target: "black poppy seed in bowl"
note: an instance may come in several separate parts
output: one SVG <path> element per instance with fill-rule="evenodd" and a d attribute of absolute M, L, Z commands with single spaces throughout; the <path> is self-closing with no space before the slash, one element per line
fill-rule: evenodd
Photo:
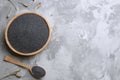
<path fill-rule="evenodd" d="M 37 66 L 33 66 L 31 72 L 32 70 L 32 75 L 36 78 L 38 79 L 43 77 L 44 75 L 45 77 L 46 71 L 41 67 Z"/>
<path fill-rule="evenodd" d="M 30 53 L 40 50 L 47 42 L 49 38 L 49 26 L 43 17 L 40 16 L 36 14 L 30 13 L 26 13 L 24 14 L 23 14 L 15 18 L 9 25 L 9 27 L 7 31 L 7 35 L 8 41 L 12 47 L 14 49 L 19 52 L 27 54 Z"/>

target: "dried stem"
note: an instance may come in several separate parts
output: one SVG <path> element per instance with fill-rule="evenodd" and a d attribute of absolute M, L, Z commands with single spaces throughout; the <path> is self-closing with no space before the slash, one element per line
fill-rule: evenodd
<path fill-rule="evenodd" d="M 37 8 L 38 10 L 41 6 L 41 2 L 37 3 L 36 9 Z"/>
<path fill-rule="evenodd" d="M 28 5 L 24 3 L 20 2 L 17 2 L 20 4 L 25 7 L 28 7 Z"/>
<path fill-rule="evenodd" d="M 18 9 L 15 5 L 12 0 L 8 0 L 15 8 L 17 11 Z"/>
<path fill-rule="evenodd" d="M 10 16 L 11 12 L 11 8 L 10 8 L 8 13 L 6 17 L 8 19 Z"/>

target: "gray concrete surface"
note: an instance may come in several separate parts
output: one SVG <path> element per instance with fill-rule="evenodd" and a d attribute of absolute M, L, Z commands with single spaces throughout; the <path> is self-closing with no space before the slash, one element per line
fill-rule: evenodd
<path fill-rule="evenodd" d="M 4 55 L 9 55 L 18 59 L 30 65 L 38 65 L 43 67 L 46 69 L 47 73 L 45 77 L 40 80 L 120 80 L 120 21 L 120 0 L 32 0 L 35 1 L 29 0 L 10 0 L 13 2 L 12 3 L 7 0 L 0 0 L 0 77 L 1 77 L 20 67 L 14 65 L 9 63 L 4 62 L 3 59 Z M 22 58 L 11 55 L 6 46 L 4 42 L 4 30 L 9 20 L 14 16 L 19 13 L 26 11 L 34 11 L 39 13 L 45 17 L 47 19 L 51 26 L 52 32 L 51 40 L 49 44 L 45 50 L 39 54 L 32 57 L 26 58 Z M 4 79 L 7 80 L 36 80 L 29 73 L 26 69 L 25 69 L 20 68 L 23 70 L 19 73 L 23 76 L 19 79 L 14 76 Z M 37 7 L 38 2 L 41 2 L 41 8 L 37 8 L 36 5 Z M 24 5 L 19 4 L 22 2 Z M 29 7 L 25 7 L 26 4 Z"/>

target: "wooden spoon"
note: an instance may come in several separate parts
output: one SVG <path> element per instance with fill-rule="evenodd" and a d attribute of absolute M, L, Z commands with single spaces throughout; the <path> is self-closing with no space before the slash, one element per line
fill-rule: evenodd
<path fill-rule="evenodd" d="M 38 79 L 44 76 L 45 76 L 46 72 L 43 68 L 38 66 L 34 66 L 32 67 L 28 65 L 17 60 L 8 56 L 5 56 L 4 58 L 4 62 L 5 61 L 15 64 L 24 68 L 28 69 L 33 76 L 34 77 Z"/>

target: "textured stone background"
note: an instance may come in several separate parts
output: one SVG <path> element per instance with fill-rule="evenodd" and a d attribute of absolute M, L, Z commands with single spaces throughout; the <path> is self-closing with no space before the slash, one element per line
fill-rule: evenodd
<path fill-rule="evenodd" d="M 18 59 L 30 65 L 38 65 L 43 67 L 46 69 L 47 73 L 45 77 L 40 80 L 120 80 L 120 22 L 120 0 L 32 0 L 10 0 L 13 2 L 11 2 L 7 0 L 0 0 L 0 77 L 1 77 L 7 74 L 20 67 L 14 65 L 3 61 L 3 56 L 5 55 L 9 55 Z M 4 30 L 9 20 L 14 16 L 19 13 L 25 11 L 34 11 L 39 13 L 43 15 L 47 19 L 51 26 L 52 31 L 52 35 L 51 40 L 49 44 L 45 50 L 36 56 L 24 58 L 11 55 L 4 42 Z M 19 79 L 14 76 L 4 79 L 7 80 L 34 80 L 26 69 L 20 68 L 23 70 L 19 73 L 23 76 Z M 41 2 L 41 8 L 37 8 L 39 7 L 38 3 Z"/>

